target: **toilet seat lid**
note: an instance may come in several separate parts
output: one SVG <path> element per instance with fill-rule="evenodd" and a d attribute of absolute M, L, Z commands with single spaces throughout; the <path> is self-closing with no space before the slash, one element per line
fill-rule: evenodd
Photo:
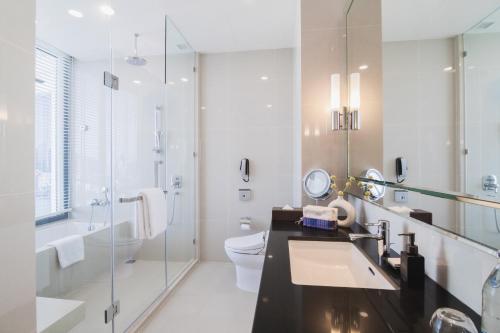
<path fill-rule="evenodd" d="M 266 232 L 261 232 L 246 236 L 229 238 L 225 242 L 225 246 L 238 252 L 256 250 L 260 250 L 264 248 L 266 244 Z"/>

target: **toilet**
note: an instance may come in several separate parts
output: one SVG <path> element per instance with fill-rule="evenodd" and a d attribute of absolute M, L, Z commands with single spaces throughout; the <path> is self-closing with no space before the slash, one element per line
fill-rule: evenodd
<path fill-rule="evenodd" d="M 258 293 L 261 277 L 268 236 L 268 231 L 265 231 L 246 236 L 229 238 L 225 240 L 225 250 L 227 255 L 235 265 L 236 269 L 237 287 L 245 291 Z"/>

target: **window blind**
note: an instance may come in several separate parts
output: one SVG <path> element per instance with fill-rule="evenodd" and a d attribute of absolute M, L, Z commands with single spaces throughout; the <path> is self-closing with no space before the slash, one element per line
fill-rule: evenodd
<path fill-rule="evenodd" d="M 35 142 L 35 213 L 37 221 L 43 220 L 47 221 L 66 217 L 71 203 L 70 192 L 70 131 L 71 89 L 73 58 L 66 54 L 52 47 L 38 41 L 35 50 Z"/>

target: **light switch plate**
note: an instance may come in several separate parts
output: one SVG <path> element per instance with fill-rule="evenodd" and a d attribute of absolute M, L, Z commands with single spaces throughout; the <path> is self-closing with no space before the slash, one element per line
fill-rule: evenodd
<path fill-rule="evenodd" d="M 239 200 L 242 201 L 250 201 L 251 199 L 251 189 L 239 189 Z"/>
<path fill-rule="evenodd" d="M 394 193 L 394 201 L 400 203 L 404 203 L 408 202 L 408 198 L 409 194 L 408 191 L 404 190 L 395 190 Z"/>

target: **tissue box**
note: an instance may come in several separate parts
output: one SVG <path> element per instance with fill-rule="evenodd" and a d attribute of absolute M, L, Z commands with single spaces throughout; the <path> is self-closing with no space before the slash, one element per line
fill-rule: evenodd
<path fill-rule="evenodd" d="M 337 226 L 337 221 L 331 221 L 304 217 L 303 220 L 303 225 L 307 227 L 322 229 L 327 230 L 337 230 L 338 224 Z"/>

